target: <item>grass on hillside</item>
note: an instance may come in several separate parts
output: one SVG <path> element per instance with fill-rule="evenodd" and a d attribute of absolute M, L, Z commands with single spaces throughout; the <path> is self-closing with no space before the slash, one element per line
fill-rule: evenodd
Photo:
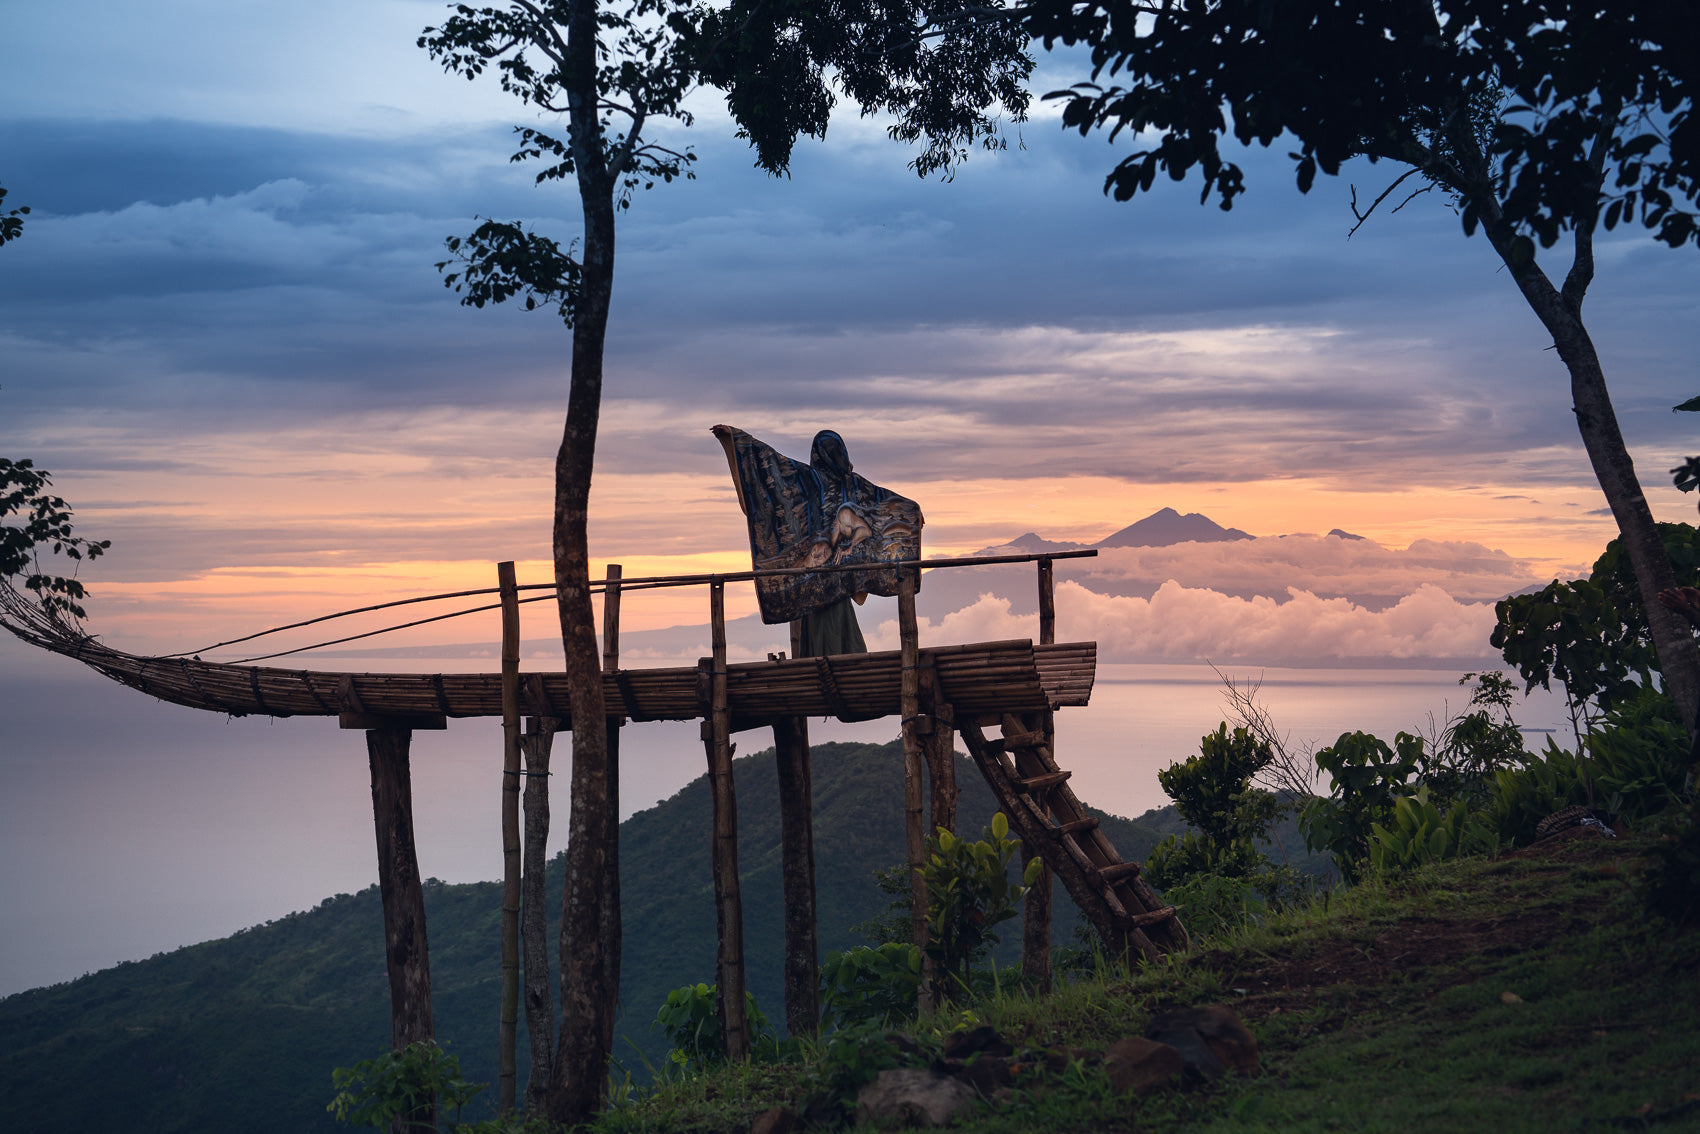
<path fill-rule="evenodd" d="M 1060 1072 L 1031 1076 L 1003 1101 L 987 1104 L 955 1129 L 996 1134 L 1098 1131 L 1493 1131 L 1497 1134 L 1623 1129 L 1700 1130 L 1700 1044 L 1691 1017 L 1700 1000 L 1700 933 L 1648 919 L 1632 887 L 1645 839 L 1557 841 L 1494 859 L 1465 859 L 1359 885 L 1160 965 L 1101 974 L 1040 999 L 1013 992 L 971 1007 L 975 1021 L 992 1024 L 1018 1048 L 1069 1050 L 1080 1056 Z M 1149 1014 L 1164 1007 L 1223 1002 L 1239 1012 L 1260 1042 L 1262 1075 L 1229 1077 L 1212 1088 L 1170 1089 L 1142 1099 L 1114 1094 L 1094 1056 L 1121 1036 L 1140 1034 Z M 800 1106 L 809 1072 L 805 1064 L 724 1067 L 620 1101 L 603 1122 L 610 1132 L 733 1132 L 772 1105 Z M 947 1030 L 961 1021 L 960 1013 L 923 1020 L 918 1029 Z"/>

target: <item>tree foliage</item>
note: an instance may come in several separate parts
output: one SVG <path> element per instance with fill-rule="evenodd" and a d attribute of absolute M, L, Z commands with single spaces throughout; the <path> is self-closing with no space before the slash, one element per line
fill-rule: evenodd
<path fill-rule="evenodd" d="M 1246 188 L 1242 169 L 1222 154 L 1221 139 L 1266 146 L 1291 137 L 1298 186 L 1308 191 L 1318 172 L 1337 174 L 1345 160 L 1361 156 L 1406 164 L 1455 195 L 1466 233 L 1491 218 L 1550 248 L 1564 231 L 1636 220 L 1673 247 L 1699 238 L 1693 205 L 1700 180 L 1700 123 L 1692 118 L 1692 60 L 1700 54 L 1700 25 L 1663 0 L 1357 0 L 1209 0 L 1156 4 L 1034 0 L 1030 28 L 1048 42 L 1090 45 L 1094 80 L 1063 92 L 1064 122 L 1084 132 L 1101 127 L 1140 139 L 1106 181 L 1119 200 L 1150 189 L 1158 173 L 1183 181 L 1196 169 L 1224 209 Z"/>
<path fill-rule="evenodd" d="M 49 472 L 37 469 L 31 460 L 0 459 L 0 581 L 21 577 L 24 588 L 33 594 L 41 611 L 52 621 L 59 622 L 68 616 L 82 619 L 86 614 L 81 602 L 88 593 L 74 573 L 68 578 L 50 573 L 41 560 L 43 554 L 58 554 L 76 563 L 100 557 L 111 545 L 109 540 L 94 541 L 73 534 L 72 511 L 65 500 L 47 491 L 52 483 Z"/>
<path fill-rule="evenodd" d="M 924 147 L 911 164 L 920 176 L 949 172 L 975 146 L 998 150 L 1007 144 L 1001 124 L 1025 121 L 1029 102 L 1027 81 L 1034 67 L 1022 4 L 991 0 L 854 0 L 828 5 L 796 0 L 734 0 L 724 6 L 701 4 L 693 14 L 697 24 L 692 43 L 705 82 L 726 91 L 728 109 L 755 150 L 757 165 L 771 173 L 786 172 L 798 136 L 824 137 L 838 89 L 854 102 L 862 115 L 889 114 L 888 134 L 895 140 Z"/>
<path fill-rule="evenodd" d="M 1523 678 L 1527 691 L 1559 681 L 1579 734 L 1603 713 L 1639 696 L 1662 672 L 1622 539 L 1614 539 L 1595 563 L 1588 579 L 1552 582 L 1538 592 L 1513 596 L 1496 604 L 1496 625 L 1490 641 Z M 1700 532 L 1688 524 L 1659 524 L 1659 530 L 1679 584 L 1691 587 L 1700 582 Z"/>
<path fill-rule="evenodd" d="M 515 0 L 503 6 L 476 8 L 460 3 L 440 26 L 428 27 L 416 42 L 449 72 L 474 80 L 492 67 L 503 89 L 525 105 L 567 116 L 565 138 L 530 127 L 515 127 L 519 142 L 511 162 L 543 161 L 533 180 L 537 185 L 576 177 L 583 193 L 627 208 L 636 190 L 690 176 L 694 155 L 645 136 L 667 120 L 689 126 L 692 117 L 681 105 L 696 76 L 680 32 L 690 27 L 685 6 L 672 0 L 628 0 L 624 3 L 587 5 L 595 12 L 585 31 L 596 40 L 588 62 L 573 52 L 574 20 L 584 21 L 574 0 Z M 460 294 L 462 305 L 479 307 L 521 296 L 528 310 L 551 306 L 570 327 L 583 299 L 583 274 L 575 241 L 563 248 L 558 240 L 527 230 L 523 223 L 486 220 L 469 236 L 448 238 L 449 259 L 436 264 L 446 286 Z"/>
<path fill-rule="evenodd" d="M 21 206 L 7 211 L 0 211 L 0 246 L 17 238 L 22 234 L 23 219 L 30 211 L 29 206 Z M 4 187 L 0 187 L 0 210 L 2 210 L 7 191 Z"/>

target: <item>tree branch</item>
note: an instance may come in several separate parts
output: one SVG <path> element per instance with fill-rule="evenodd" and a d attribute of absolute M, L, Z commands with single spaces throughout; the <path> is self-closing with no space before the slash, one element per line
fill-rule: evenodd
<path fill-rule="evenodd" d="M 1357 206 L 1357 197 L 1355 184 L 1351 186 L 1351 196 L 1350 207 L 1357 221 L 1348 233 L 1348 240 L 1363 226 L 1376 210 L 1393 192 L 1398 186 L 1411 177 L 1425 172 L 1419 167 L 1412 166 L 1387 187 L 1369 206 L 1367 210 L 1360 212 Z M 1400 208 L 1417 194 L 1428 190 L 1420 188 L 1397 207 Z"/>
<path fill-rule="evenodd" d="M 541 34 L 532 36 L 530 42 L 536 46 L 555 63 L 557 67 L 564 67 L 568 49 L 567 43 L 553 23 L 542 10 L 529 0 L 509 0 L 513 5 L 523 10 L 530 16 L 534 26 Z M 554 51 L 542 41 L 546 38 L 554 43 Z"/>
<path fill-rule="evenodd" d="M 1574 258 L 1561 289 L 1562 298 L 1572 312 L 1578 315 L 1595 270 L 1593 247 L 1594 228 L 1597 222 L 1599 189 L 1603 186 L 1605 161 L 1618 124 L 1619 107 L 1607 116 L 1602 109 L 1600 128 L 1591 145 L 1587 163 L 1592 170 L 1593 202 L 1575 219 L 1574 238 Z"/>

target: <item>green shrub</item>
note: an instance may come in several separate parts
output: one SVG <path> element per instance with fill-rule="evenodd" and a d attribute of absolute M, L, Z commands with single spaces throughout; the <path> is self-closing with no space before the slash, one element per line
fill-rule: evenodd
<path fill-rule="evenodd" d="M 1008 837 L 1008 819 L 1001 812 L 995 813 L 981 840 L 970 842 L 941 827 L 934 838 L 927 839 L 927 856 L 921 872 L 929 894 L 927 957 L 932 963 L 941 1001 L 973 995 L 973 971 L 999 939 L 994 927 L 1014 916 L 1028 887 L 1036 880 L 1043 865 L 1037 857 L 1028 863 L 1020 883 L 1010 882 L 1008 866 L 1020 843 Z"/>
<path fill-rule="evenodd" d="M 1142 873 L 1150 885 L 1167 895 L 1172 888 L 1203 874 L 1213 874 L 1234 878 L 1247 878 L 1268 865 L 1268 858 L 1257 851 L 1249 840 L 1238 841 L 1222 846 L 1195 832 L 1187 832 L 1179 836 L 1170 835 L 1148 853 Z"/>
<path fill-rule="evenodd" d="M 1587 793 L 1580 764 L 1572 753 L 1559 747 L 1554 739 L 1549 737 L 1545 748 L 1537 758 L 1518 769 L 1502 769 L 1496 773 L 1482 815 L 1501 843 L 1508 845 L 1526 845 L 1534 840 L 1536 828 L 1540 821 L 1557 810 L 1586 800 Z"/>
<path fill-rule="evenodd" d="M 1206 872 L 1193 875 L 1162 890 L 1163 901 L 1174 906 L 1190 934 L 1198 938 L 1215 938 L 1261 919 L 1268 911 L 1270 905 L 1252 879 Z"/>
<path fill-rule="evenodd" d="M 430 1124 L 407 1121 L 409 1117 L 424 1108 L 436 1106 L 453 1107 L 455 1121 L 464 1105 L 486 1087 L 469 1082 L 461 1075 L 458 1057 L 444 1052 L 434 1041 L 422 1041 L 331 1072 L 337 1093 L 326 1109 L 342 1123 L 388 1130 L 398 1117 L 406 1125 L 431 1130 Z"/>
<path fill-rule="evenodd" d="M 1300 812 L 1300 828 L 1309 849 L 1331 851 L 1344 879 L 1355 881 L 1369 855 L 1369 837 L 1376 823 L 1384 823 L 1390 818 L 1395 799 L 1412 792 L 1410 781 L 1424 759 L 1423 739 L 1400 731 L 1393 749 L 1373 735 L 1359 731 L 1340 735 L 1336 742 L 1314 754 L 1318 767 L 1330 774 L 1333 785 L 1329 796 L 1310 800 Z"/>
<path fill-rule="evenodd" d="M 1687 770 L 1690 743 L 1673 698 L 1647 689 L 1639 696 L 1622 702 L 1608 712 L 1588 738 L 1588 773 L 1593 783 L 1595 797 L 1606 807 L 1632 821 L 1650 817 L 1678 804 Z"/>
<path fill-rule="evenodd" d="M 1369 863 L 1377 871 L 1390 872 L 1433 863 L 1468 853 L 1489 852 L 1497 847 L 1497 840 L 1490 825 L 1483 819 L 1472 819 L 1467 805 L 1460 801 L 1443 813 L 1434 805 L 1426 784 L 1420 786 L 1415 796 L 1399 797 L 1394 803 L 1389 824 L 1374 823 L 1368 842 Z"/>
<path fill-rule="evenodd" d="M 683 1069 L 699 1070 L 725 1060 L 726 1056 L 721 1024 L 717 986 L 699 983 L 672 990 L 656 1014 L 651 1030 L 660 1029 L 672 1045 L 668 1057 L 671 1063 Z M 771 1061 L 778 1056 L 779 1042 L 766 1016 L 759 1008 L 753 995 L 745 991 L 745 1010 L 752 1059 L 758 1062 Z"/>
<path fill-rule="evenodd" d="M 865 1025 L 891 1026 L 915 1016 L 922 971 L 921 951 L 911 942 L 889 942 L 876 946 L 854 946 L 841 952 L 828 953 L 821 965 L 821 1009 L 824 1026 L 839 1030 Z"/>

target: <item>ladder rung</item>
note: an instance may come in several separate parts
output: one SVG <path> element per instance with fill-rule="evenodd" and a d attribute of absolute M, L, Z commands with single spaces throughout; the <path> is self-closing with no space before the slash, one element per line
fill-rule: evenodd
<path fill-rule="evenodd" d="M 1097 828 L 1100 822 L 1096 817 L 1088 816 L 1084 818 L 1064 822 L 1056 825 L 1054 829 L 1058 835 L 1067 835 Z"/>
<path fill-rule="evenodd" d="M 1164 907 L 1146 913 L 1130 916 L 1125 923 L 1131 928 L 1142 928 L 1175 918 L 1176 912 L 1175 907 Z"/>
<path fill-rule="evenodd" d="M 1001 738 L 1002 750 L 1007 751 L 1019 748 L 1030 748 L 1040 745 L 1048 744 L 1049 738 L 1046 733 L 1039 731 L 1032 732 L 1020 732 L 1006 735 Z"/>
<path fill-rule="evenodd" d="M 1141 872 L 1141 864 L 1137 862 L 1125 862 L 1102 866 L 1098 872 L 1101 879 L 1107 884 L 1116 882 L 1124 878 L 1135 876 Z"/>
<path fill-rule="evenodd" d="M 1062 770 L 1055 772 L 1045 773 L 1038 776 L 1017 780 L 1017 786 L 1022 792 L 1027 793 L 1048 789 L 1064 782 L 1070 778 L 1072 774 L 1070 770 Z"/>

